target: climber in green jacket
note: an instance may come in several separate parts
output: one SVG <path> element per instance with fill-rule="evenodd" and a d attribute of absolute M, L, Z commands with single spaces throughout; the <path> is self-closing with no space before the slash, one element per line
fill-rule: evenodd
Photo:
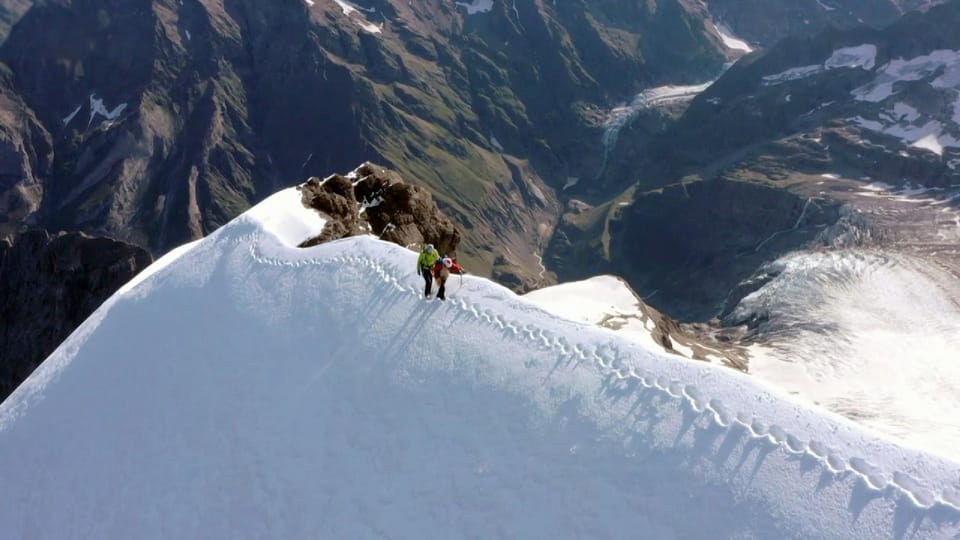
<path fill-rule="evenodd" d="M 432 269 L 437 260 L 440 258 L 439 254 L 432 244 L 426 244 L 418 257 L 417 266 L 417 273 L 423 277 L 425 282 L 424 297 L 431 298 L 433 277 L 432 274 Z"/>

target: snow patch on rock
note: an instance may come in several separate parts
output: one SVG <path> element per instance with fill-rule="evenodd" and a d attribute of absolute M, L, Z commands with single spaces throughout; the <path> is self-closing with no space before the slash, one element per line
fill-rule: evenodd
<path fill-rule="evenodd" d="M 98 115 L 103 117 L 105 121 L 109 122 L 116 121 L 127 107 L 127 103 L 122 103 L 111 110 L 107 109 L 102 98 L 97 98 L 95 93 L 91 93 L 89 97 L 90 113 L 90 117 L 88 123 L 88 128 Z"/>
<path fill-rule="evenodd" d="M 67 116 L 62 119 L 64 126 L 67 126 L 78 114 L 82 108 L 82 104 L 77 106 L 75 110 Z"/>
<path fill-rule="evenodd" d="M 776 74 L 764 76 L 762 81 L 768 85 L 772 85 L 794 80 L 802 79 L 821 72 L 823 69 L 821 65 L 809 65 L 807 66 L 795 67 Z"/>
<path fill-rule="evenodd" d="M 747 53 L 753 52 L 753 48 L 746 42 L 734 36 L 729 28 L 722 23 L 714 23 L 712 26 L 719 35 L 722 41 L 726 47 L 732 50 L 738 50 Z"/>
<path fill-rule="evenodd" d="M 344 0 L 334 0 L 340 7 L 344 15 L 357 23 L 360 28 L 367 32 L 377 34 L 382 33 L 382 25 L 377 25 L 369 22 L 363 14 L 364 12 L 372 14 L 377 12 L 376 8 L 365 8 Z"/>
<path fill-rule="evenodd" d="M 874 80 L 852 91 L 853 96 L 859 100 L 873 102 L 881 102 L 895 94 L 894 85 L 899 82 L 923 80 L 943 70 L 943 74 L 932 81 L 935 86 L 941 88 L 947 87 L 955 88 L 960 80 L 960 51 L 950 50 L 938 50 L 910 59 L 894 59 L 879 69 Z"/>
<path fill-rule="evenodd" d="M 943 148 L 944 148 L 936 134 L 931 133 L 920 138 L 909 145 L 913 147 L 927 150 L 941 156 L 943 155 Z"/>
<path fill-rule="evenodd" d="M 870 70 L 874 68 L 876 62 L 877 48 L 874 44 L 864 44 L 859 46 L 842 48 L 835 51 L 831 56 L 824 64 L 824 68 L 828 70 L 844 68 L 858 68 L 866 70 Z"/>
<path fill-rule="evenodd" d="M 473 0 L 470 2 L 455 2 L 456 5 L 465 8 L 467 11 L 468 15 L 475 15 L 479 13 L 486 13 L 492 11 L 493 7 L 493 0 Z"/>
<path fill-rule="evenodd" d="M 630 103 L 626 103 L 613 108 L 607 113 L 603 122 L 604 132 L 602 138 L 604 150 L 603 170 L 610 152 L 616 145 L 621 130 L 638 116 L 641 111 L 665 106 L 689 102 L 712 85 L 715 80 L 696 85 L 668 85 L 647 89 L 637 94 Z"/>
<path fill-rule="evenodd" d="M 876 63 L 877 47 L 872 44 L 863 44 L 857 46 L 841 48 L 834 51 L 830 57 L 822 64 L 804 66 L 792 68 L 776 74 L 764 76 L 762 81 L 766 86 L 804 78 L 830 70 L 846 68 L 854 68 L 868 70 L 873 69 Z"/>

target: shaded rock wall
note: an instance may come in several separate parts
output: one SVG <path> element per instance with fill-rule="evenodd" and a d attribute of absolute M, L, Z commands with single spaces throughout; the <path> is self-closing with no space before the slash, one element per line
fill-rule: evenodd
<path fill-rule="evenodd" d="M 4 399 L 81 323 L 121 286 L 151 263 L 151 255 L 141 248 L 112 239 L 91 237 L 80 233 L 64 233 L 53 235 L 43 231 L 27 231 L 13 240 L 0 240 L 0 321 L 0 399 Z"/>

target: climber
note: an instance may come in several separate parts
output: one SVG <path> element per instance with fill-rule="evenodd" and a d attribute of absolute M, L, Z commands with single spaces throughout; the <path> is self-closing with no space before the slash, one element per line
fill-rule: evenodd
<path fill-rule="evenodd" d="M 432 291 L 432 280 L 433 278 L 431 270 L 434 265 L 439 259 L 439 255 L 433 245 L 429 243 L 425 245 L 418 258 L 417 265 L 417 273 L 422 276 L 425 282 L 424 297 L 430 299 Z"/>
<path fill-rule="evenodd" d="M 464 272 L 461 266 L 453 258 L 443 255 L 435 263 L 433 267 L 433 275 L 436 279 L 439 285 L 437 296 L 438 299 L 445 300 L 445 284 L 451 273 L 455 273 L 462 276 Z"/>

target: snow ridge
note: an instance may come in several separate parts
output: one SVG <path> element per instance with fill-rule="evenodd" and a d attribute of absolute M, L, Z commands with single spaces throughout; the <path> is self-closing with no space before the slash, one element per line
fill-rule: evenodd
<path fill-rule="evenodd" d="M 0 500 L 0 518 L 14 537 L 241 537 L 251 530 L 264 537 L 451 537 L 470 531 L 480 536 L 616 537 L 637 530 L 656 538 L 904 537 L 951 537 L 960 532 L 960 464 L 887 441 L 840 417 L 812 409 L 738 371 L 680 359 L 607 330 L 556 316 L 491 281 L 467 275 L 446 302 L 422 300 L 413 251 L 369 237 L 355 237 L 298 250 L 300 230 L 318 231 L 324 220 L 305 212 L 294 189 L 273 196 L 199 242 L 167 258 L 143 280 L 113 296 L 0 407 Z M 141 346 L 160 331 L 175 337 L 162 348 Z"/>
<path fill-rule="evenodd" d="M 849 473 L 858 476 L 874 491 L 894 490 L 903 494 L 919 509 L 930 509 L 939 505 L 960 512 L 960 493 L 951 490 L 937 493 L 907 473 L 900 471 L 887 474 L 863 458 L 857 456 L 846 458 L 823 442 L 815 440 L 805 440 L 788 432 L 777 424 L 770 424 L 750 413 L 731 410 L 722 400 L 709 398 L 707 394 L 697 387 L 678 380 L 667 380 L 643 369 L 625 366 L 621 358 L 611 356 L 602 350 L 571 342 L 539 327 L 514 321 L 485 309 L 461 297 L 453 296 L 447 302 L 479 323 L 491 326 L 540 348 L 550 349 L 570 363 L 588 362 L 594 365 L 602 375 L 619 381 L 636 380 L 643 388 L 656 391 L 664 397 L 685 401 L 694 412 L 709 419 L 714 425 L 727 430 L 738 427 L 745 429 L 750 438 L 781 449 L 789 454 L 808 456 L 818 461 L 825 470 L 833 474 Z M 294 260 L 265 256 L 258 247 L 259 241 L 250 245 L 250 254 L 259 264 L 299 267 L 305 265 L 314 265 L 337 270 L 347 265 L 367 272 L 376 279 L 389 284 L 397 291 L 418 299 L 422 292 L 418 287 L 407 284 L 408 280 L 398 277 L 397 272 L 374 259 L 362 256 L 336 256 L 328 259 L 312 258 Z"/>

